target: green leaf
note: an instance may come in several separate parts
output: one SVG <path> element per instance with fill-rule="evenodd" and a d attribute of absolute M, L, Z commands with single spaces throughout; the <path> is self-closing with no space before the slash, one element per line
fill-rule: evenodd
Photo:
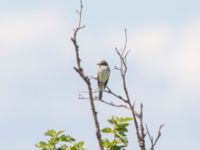
<path fill-rule="evenodd" d="M 130 125 L 129 124 L 129 123 L 124 123 L 120 125 L 121 127 L 125 128 Z"/>
<path fill-rule="evenodd" d="M 111 143 L 108 139 L 104 139 L 103 142 L 103 146 L 106 148 L 110 148 L 111 144 Z"/>
<path fill-rule="evenodd" d="M 109 149 L 112 150 L 124 150 L 122 149 L 123 147 L 124 146 L 119 146 L 115 145 L 116 146 L 113 146 Z"/>
<path fill-rule="evenodd" d="M 53 130 L 47 130 L 49 131 L 45 132 L 45 136 L 57 137 L 56 136 L 56 131 L 52 129 Z"/>
<path fill-rule="evenodd" d="M 79 141 L 81 142 L 78 142 L 79 147 L 83 147 L 84 146 L 84 142 L 83 141 Z"/>
<path fill-rule="evenodd" d="M 75 141 L 75 139 L 68 135 L 62 135 L 61 137 L 60 135 L 59 141 L 67 142 L 71 143 Z"/>
<path fill-rule="evenodd" d="M 123 117 L 120 118 L 118 117 L 113 116 L 112 118 L 107 121 L 112 124 L 113 128 L 107 127 L 102 130 L 103 133 L 112 133 L 114 137 L 114 139 L 110 141 L 111 140 L 105 139 L 103 140 L 103 144 L 106 150 L 125 150 L 126 146 L 127 148 L 128 142 L 127 135 L 129 123 L 128 122 L 132 120 L 133 120 L 133 118 Z"/>
<path fill-rule="evenodd" d="M 114 131 L 110 128 L 108 127 L 103 129 L 102 128 L 102 132 L 107 133 L 112 133 Z"/>
<path fill-rule="evenodd" d="M 125 136 L 119 135 L 121 134 L 117 134 L 115 135 L 123 144 L 127 145 L 128 143 L 127 137 Z"/>
<path fill-rule="evenodd" d="M 130 124 L 125 123 L 127 124 L 122 124 L 118 126 L 119 127 L 115 129 L 121 134 L 124 135 L 127 135 L 124 133 L 128 132 L 127 126 Z"/>
<path fill-rule="evenodd" d="M 60 146 L 57 150 L 69 150 L 67 145 L 65 144 L 64 144 Z"/>
<path fill-rule="evenodd" d="M 112 124 L 117 124 L 118 118 L 113 116 L 112 117 L 112 118 L 107 121 Z"/>
<path fill-rule="evenodd" d="M 58 150 L 85 150 L 84 147 L 84 143 L 83 141 L 77 142 L 75 144 L 75 139 L 69 135 L 65 135 L 63 130 L 56 132 L 56 131 L 52 129 L 53 130 L 47 130 L 49 131 L 45 132 L 45 136 L 50 136 L 50 140 L 49 138 L 48 142 L 41 141 L 37 144 L 35 146 L 41 150 L 53 150 L 51 149 Z"/>
<path fill-rule="evenodd" d="M 55 146 L 57 142 L 56 141 L 54 138 L 51 138 L 49 141 L 50 146 L 53 147 Z"/>
<path fill-rule="evenodd" d="M 123 117 L 122 116 L 119 120 L 121 121 L 119 122 L 127 122 L 133 120 L 133 118 Z"/>
<path fill-rule="evenodd" d="M 60 130 L 62 131 L 59 131 L 55 134 L 58 136 L 62 134 L 63 132 L 64 134 L 64 130 Z"/>
<path fill-rule="evenodd" d="M 46 142 L 42 141 L 41 141 L 39 143 L 35 145 L 35 146 L 39 148 L 43 148 L 47 147 L 48 144 Z"/>
<path fill-rule="evenodd" d="M 70 150 L 84 150 L 83 145 L 84 147 L 84 142 L 82 141 L 77 143 L 75 143 L 71 148 L 70 146 Z"/>

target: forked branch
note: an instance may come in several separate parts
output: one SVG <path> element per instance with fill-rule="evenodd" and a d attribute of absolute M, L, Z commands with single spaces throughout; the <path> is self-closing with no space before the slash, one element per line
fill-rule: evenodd
<path fill-rule="evenodd" d="M 121 76 L 123 88 L 125 95 L 125 97 L 120 96 L 122 95 L 117 94 L 107 87 L 107 89 L 103 92 L 105 92 L 113 96 L 122 102 L 128 105 L 130 111 L 134 120 L 134 124 L 139 147 L 140 147 L 140 150 L 146 150 L 145 139 L 146 135 L 145 132 L 143 117 L 143 104 L 140 104 L 140 112 L 138 113 L 135 109 L 135 103 L 132 104 L 131 98 L 130 98 L 127 86 L 126 79 L 126 74 L 128 69 L 127 64 L 127 58 L 129 51 L 126 50 L 127 44 L 127 30 L 125 29 L 124 31 L 125 35 L 125 39 L 123 48 L 121 49 L 115 48 L 117 55 L 119 56 L 120 64 L 119 66 L 115 66 L 115 70 L 119 71 Z M 151 143 L 151 147 L 150 150 L 154 150 L 154 148 L 161 135 L 161 129 L 163 126 L 162 124 L 159 129 L 158 134 L 155 141 L 153 139 L 150 135 L 148 128 L 146 126 L 147 133 L 149 137 Z"/>
<path fill-rule="evenodd" d="M 156 139 L 154 141 L 153 136 L 151 136 L 150 132 L 147 125 L 146 126 L 147 134 L 149 138 L 151 145 L 150 150 L 154 150 L 154 148 L 158 141 L 161 135 L 161 129 L 163 128 L 164 124 L 160 125 L 157 135 Z"/>

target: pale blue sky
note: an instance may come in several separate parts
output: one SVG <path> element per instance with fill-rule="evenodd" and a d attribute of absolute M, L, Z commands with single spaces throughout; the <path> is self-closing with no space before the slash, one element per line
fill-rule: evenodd
<path fill-rule="evenodd" d="M 112 69 L 118 62 L 114 49 L 116 46 L 120 47 L 123 43 L 124 38 L 123 29 L 128 28 L 128 47 L 131 51 L 128 60 L 128 84 L 131 96 L 138 103 L 143 102 L 145 111 L 145 120 L 149 125 L 151 131 L 155 135 L 158 127 L 161 123 L 165 123 L 162 133 L 157 149 L 167 150 L 172 149 L 181 150 L 200 149 L 199 134 L 200 119 L 199 114 L 200 96 L 199 92 L 200 84 L 200 1 L 196 0 L 141 1 L 126 0 L 122 1 L 110 0 L 93 1 L 85 0 L 84 5 L 83 22 L 87 27 L 80 33 L 79 40 L 84 68 L 87 64 L 86 71 L 93 76 L 96 74 L 96 63 L 103 58 L 107 59 Z M 74 62 L 75 64 L 73 46 L 70 40 L 73 29 L 77 22 L 75 10 L 79 8 L 79 0 L 62 0 L 58 1 L 46 0 L 27 1 L 23 0 L 0 1 L 0 134 L 0 144 L 2 150 L 36 150 L 34 144 L 43 139 L 43 133 L 48 129 L 65 130 L 71 135 L 79 140 L 84 140 L 88 150 L 98 149 L 95 137 L 94 128 L 88 102 L 77 99 L 79 92 L 85 90 L 84 85 L 73 69 Z M 129 114 L 123 110 L 115 109 L 103 104 L 97 105 L 102 128 L 107 125 L 106 119 L 113 115 L 121 116 Z M 119 75 L 113 70 L 108 85 L 116 91 L 120 91 Z M 137 146 L 134 140 L 134 130 L 130 128 L 130 145 L 128 150 Z M 108 101 L 111 97 L 104 96 Z M 92 86 L 96 87 L 95 81 Z"/>

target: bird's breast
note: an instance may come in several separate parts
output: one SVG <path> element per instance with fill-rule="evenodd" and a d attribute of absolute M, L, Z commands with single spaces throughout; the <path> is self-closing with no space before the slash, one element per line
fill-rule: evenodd
<path fill-rule="evenodd" d="M 110 69 L 107 67 L 101 66 L 103 67 L 99 67 L 98 71 L 98 75 L 99 81 L 104 83 L 105 82 L 108 80 L 110 73 Z"/>

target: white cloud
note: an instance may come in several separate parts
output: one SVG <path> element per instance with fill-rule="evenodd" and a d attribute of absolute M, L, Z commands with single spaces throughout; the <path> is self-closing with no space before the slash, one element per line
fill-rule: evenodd
<path fill-rule="evenodd" d="M 129 42 L 131 46 L 130 46 L 133 50 L 132 54 L 133 58 L 132 59 L 136 60 L 141 66 L 143 68 L 144 74 L 152 75 L 152 76 L 164 75 L 170 77 L 175 83 L 180 84 L 187 82 L 188 83 L 200 84 L 199 75 L 200 77 L 200 41 L 199 43 L 200 35 L 200 31 L 199 27 L 200 25 L 199 21 L 194 21 L 181 28 L 170 27 L 161 25 L 148 27 L 142 29 L 136 33 L 131 34 L 134 36 L 129 37 Z"/>
<path fill-rule="evenodd" d="M 191 23 L 185 27 L 179 37 L 181 37 L 176 41 L 178 41 L 175 49 L 174 62 L 173 61 L 174 64 L 173 69 L 174 75 L 179 82 L 180 83 L 185 83 L 200 84 L 200 78 L 199 80 L 200 72 L 200 41 L 199 43 L 200 35 L 200 27 L 199 29 L 200 24 L 200 20 L 199 20 Z"/>
<path fill-rule="evenodd" d="M 1 70 L 0 72 L 4 71 L 10 74 L 9 70 L 13 70 L 15 72 L 21 70 L 28 70 L 33 69 L 37 70 L 43 66 L 47 63 L 47 59 L 52 59 L 52 58 L 64 61 L 66 56 L 69 52 L 64 49 L 66 45 L 65 41 L 66 31 L 67 30 L 66 23 L 62 14 L 57 10 L 47 9 L 43 8 L 43 9 L 36 10 L 24 13 L 25 14 L 17 13 L 16 14 L 12 13 L 0 14 L 0 66 Z M 45 69 L 42 68 L 40 71 Z"/>
<path fill-rule="evenodd" d="M 30 90 L 36 81 L 40 84 L 46 85 L 47 81 L 48 80 L 56 76 L 55 74 L 60 71 L 63 71 L 62 68 L 66 67 L 66 59 L 68 52 L 65 47 L 66 23 L 59 11 L 48 9 L 43 9 L 41 10 L 34 10 L 34 12 L 29 12 L 22 14 L 18 13 L 14 14 L 1 14 L 0 17 L 0 83 L 1 81 L 0 90 L 0 102 L 5 104 L 1 106 L 11 105 L 9 100 L 16 99 L 21 96 L 22 98 L 27 92 L 20 92 L 24 89 L 29 89 L 24 87 L 24 83 L 29 83 Z M 8 99 L 6 104 L 4 101 Z M 12 102 L 12 106 L 16 106 Z M 4 107 L 6 109 L 8 108 Z"/>
<path fill-rule="evenodd" d="M 34 13 L 30 12 L 31 13 L 19 14 L 1 14 L 0 17 L 0 42 L 1 40 L 0 47 L 1 48 L 0 53 L 6 52 L 4 51 L 7 50 L 13 50 L 24 45 L 26 45 L 38 39 L 40 40 L 43 39 L 48 38 L 53 36 L 51 35 L 58 33 L 60 28 L 63 27 L 63 24 L 58 12 L 53 11 L 49 10 L 39 10 Z"/>
<path fill-rule="evenodd" d="M 159 25 L 157 26 L 145 27 L 141 29 L 132 37 L 134 41 L 134 47 L 138 52 L 138 54 L 143 55 L 144 53 L 149 54 L 157 52 L 159 53 L 160 49 L 167 45 L 167 42 L 170 40 L 171 28 L 168 27 L 163 25 Z"/>

